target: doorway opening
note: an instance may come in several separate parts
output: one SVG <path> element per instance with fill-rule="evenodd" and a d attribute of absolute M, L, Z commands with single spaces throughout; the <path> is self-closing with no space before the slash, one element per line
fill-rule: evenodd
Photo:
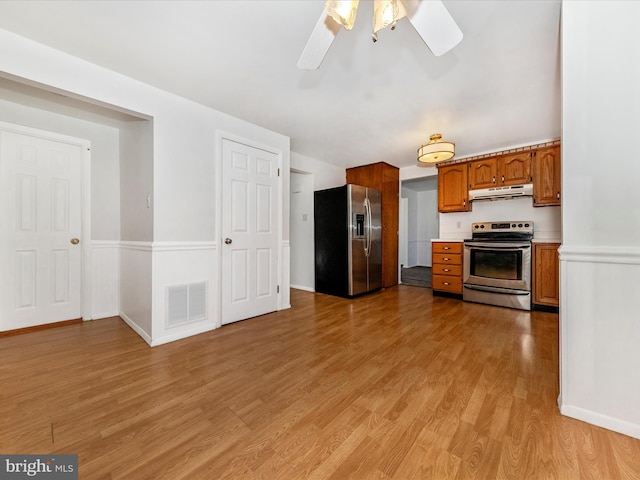
<path fill-rule="evenodd" d="M 431 240 L 439 237 L 439 219 L 438 208 L 437 175 L 401 181 L 401 199 L 399 239 L 400 245 L 399 272 L 401 283 L 411 285 L 425 287 L 431 287 L 431 273 L 432 263 Z"/>

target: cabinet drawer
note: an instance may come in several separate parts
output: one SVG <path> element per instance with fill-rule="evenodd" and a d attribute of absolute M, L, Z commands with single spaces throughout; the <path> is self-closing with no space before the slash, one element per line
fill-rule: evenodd
<path fill-rule="evenodd" d="M 451 253 L 462 254 L 463 244 L 459 242 L 432 242 L 432 253 Z"/>
<path fill-rule="evenodd" d="M 460 265 L 432 264 L 432 275 L 447 275 L 461 277 L 462 275 L 462 266 Z"/>
<path fill-rule="evenodd" d="M 443 291 L 460 294 L 462 293 L 462 278 L 453 276 L 443 275 L 432 275 L 432 289 L 434 290 Z"/>
<path fill-rule="evenodd" d="M 462 254 L 438 253 L 433 253 L 432 258 L 434 266 L 435 264 L 439 264 L 462 265 Z"/>

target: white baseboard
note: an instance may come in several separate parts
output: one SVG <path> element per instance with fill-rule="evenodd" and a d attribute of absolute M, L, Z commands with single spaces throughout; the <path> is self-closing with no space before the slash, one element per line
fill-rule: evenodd
<path fill-rule="evenodd" d="M 110 312 L 102 312 L 94 313 L 92 316 L 91 320 L 97 320 L 107 318 L 120 316 L 121 314 L 120 312 L 116 311 L 112 311 Z"/>
<path fill-rule="evenodd" d="M 635 424 L 604 415 L 595 412 L 570 405 L 560 405 L 560 412 L 564 415 L 570 417 L 604 428 L 635 438 L 640 439 L 640 425 Z"/>
<path fill-rule="evenodd" d="M 202 325 L 195 328 L 187 330 L 182 330 L 178 332 L 166 335 L 148 342 L 151 347 L 154 347 L 189 337 L 216 329 L 217 327 L 209 325 Z"/>
<path fill-rule="evenodd" d="M 123 320 L 131 328 L 141 337 L 142 337 L 145 342 L 151 346 L 152 340 L 150 336 L 131 319 L 124 313 L 121 312 L 118 314 Z"/>
<path fill-rule="evenodd" d="M 297 285 L 292 285 L 294 284 L 290 285 L 290 288 L 292 288 L 296 289 L 310 292 L 315 293 L 315 291 L 313 288 L 305 286 Z"/>

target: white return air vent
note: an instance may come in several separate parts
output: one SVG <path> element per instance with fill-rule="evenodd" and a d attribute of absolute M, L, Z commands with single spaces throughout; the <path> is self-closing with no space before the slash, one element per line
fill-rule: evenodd
<path fill-rule="evenodd" d="M 203 320 L 207 319 L 207 282 L 199 282 L 182 285 L 175 285 L 166 287 L 167 315 L 167 327 L 171 327 Z"/>

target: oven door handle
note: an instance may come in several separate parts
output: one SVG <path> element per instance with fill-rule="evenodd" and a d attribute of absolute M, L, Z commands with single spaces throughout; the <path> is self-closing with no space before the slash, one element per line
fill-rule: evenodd
<path fill-rule="evenodd" d="M 475 243 L 467 242 L 464 246 L 469 247 L 476 249 L 491 250 L 509 250 L 514 251 L 520 249 L 524 249 L 531 248 L 531 244 L 513 244 L 509 243 L 501 244 L 493 244 L 490 246 L 485 243 Z"/>
<path fill-rule="evenodd" d="M 525 290 L 520 290 L 499 288 L 487 286 L 480 286 L 476 285 L 464 284 L 463 287 L 468 289 L 473 290 L 488 292 L 500 294 L 513 295 L 530 295 L 530 292 Z"/>

